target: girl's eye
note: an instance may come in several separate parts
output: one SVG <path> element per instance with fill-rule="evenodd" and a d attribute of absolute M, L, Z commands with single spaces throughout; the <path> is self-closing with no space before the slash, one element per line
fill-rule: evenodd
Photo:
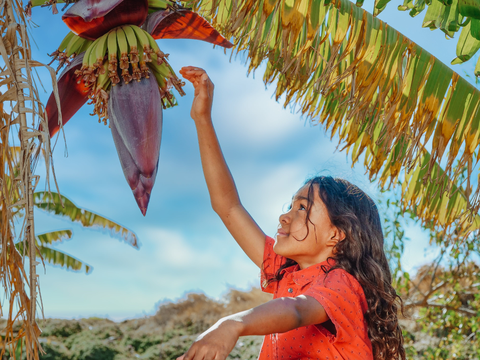
<path fill-rule="evenodd" d="M 306 210 L 306 207 L 302 204 L 299 205 L 299 210 Z"/>

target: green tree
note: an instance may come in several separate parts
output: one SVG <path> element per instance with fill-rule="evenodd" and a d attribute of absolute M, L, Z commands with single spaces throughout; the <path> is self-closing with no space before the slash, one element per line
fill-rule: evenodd
<path fill-rule="evenodd" d="M 386 240 L 386 248 L 393 274 L 395 286 L 404 301 L 406 320 L 404 332 L 407 347 L 408 359 L 476 359 L 480 357 L 480 269 L 477 258 L 480 254 L 480 244 L 478 237 L 463 238 L 454 232 L 446 237 L 445 233 L 431 228 L 423 228 L 438 253 L 433 260 L 423 265 L 412 274 L 403 269 L 401 261 L 405 248 L 419 246 L 405 237 L 405 227 L 419 222 L 414 213 L 402 211 L 399 196 L 388 192 L 389 198 L 381 203 L 384 213 L 384 229 Z"/>

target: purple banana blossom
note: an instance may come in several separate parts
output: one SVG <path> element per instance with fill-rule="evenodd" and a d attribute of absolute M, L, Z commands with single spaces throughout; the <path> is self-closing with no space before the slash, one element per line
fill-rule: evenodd
<path fill-rule="evenodd" d="M 162 130 L 162 109 L 160 93 L 155 77 L 143 78 L 140 82 L 134 81 L 127 85 L 119 84 L 110 90 L 110 98 L 108 102 L 108 110 L 112 134 L 126 180 L 131 188 L 141 212 L 145 215 L 157 172 Z"/>

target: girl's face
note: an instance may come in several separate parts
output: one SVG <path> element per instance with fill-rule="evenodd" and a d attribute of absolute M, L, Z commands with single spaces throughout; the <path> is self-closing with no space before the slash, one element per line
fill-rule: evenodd
<path fill-rule="evenodd" d="M 319 189 L 318 185 L 314 185 L 314 196 L 309 218 L 310 221 L 307 220 L 308 196 L 308 191 L 309 185 L 307 184 L 300 189 L 293 197 L 291 207 L 287 213 L 281 215 L 279 219 L 280 224 L 278 228 L 274 250 L 277 254 L 291 259 L 296 261 L 302 269 L 326 260 L 328 257 L 333 255 L 333 248 L 338 241 L 344 238 L 343 233 L 339 232 L 337 228 L 332 225 L 325 205 L 319 196 Z"/>

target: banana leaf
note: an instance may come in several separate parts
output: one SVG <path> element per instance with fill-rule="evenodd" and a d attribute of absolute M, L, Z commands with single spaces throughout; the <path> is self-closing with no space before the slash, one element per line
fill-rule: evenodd
<path fill-rule="evenodd" d="M 398 6 L 398 10 L 403 11 L 409 11 L 410 16 L 414 17 L 426 10 L 422 26 L 430 28 L 431 30 L 440 29 L 450 38 L 454 38 L 456 32 L 461 31 L 460 37 L 457 43 L 457 58 L 452 60 L 452 64 L 458 64 L 469 60 L 477 53 L 480 48 L 476 43 L 474 39 L 467 35 L 466 26 L 474 30 L 472 32 L 478 34 L 475 39 L 480 40 L 480 0 L 417 0 L 414 4 L 413 0 L 404 0 L 403 5 Z M 375 0 L 374 11 L 374 16 L 380 14 L 386 7 L 390 0 Z M 480 76 L 480 58 L 474 72 L 477 77 Z M 467 47 L 468 51 L 459 53 L 459 49 L 463 49 Z M 360 4 L 359 6 L 363 5 L 363 0 Z"/>
<path fill-rule="evenodd" d="M 67 229 L 68 230 L 60 230 L 36 235 L 36 238 L 39 243 L 43 246 L 45 245 L 49 245 L 55 242 L 62 242 L 62 241 L 71 239 L 72 235 L 72 231 Z"/>
<path fill-rule="evenodd" d="M 38 244 L 37 247 L 37 256 L 48 263 L 54 266 L 73 271 L 80 271 L 84 272 L 88 274 L 93 271 L 93 267 L 74 257 L 62 251 Z M 15 245 L 20 254 L 24 254 L 28 257 L 28 243 L 26 247 L 25 247 L 23 242 L 20 242 Z"/>
<path fill-rule="evenodd" d="M 215 27 L 223 29 L 227 38 L 233 37 L 235 52 L 245 51 L 250 72 L 257 69 L 263 61 L 267 63 L 263 78 L 266 84 L 276 83 L 276 99 L 285 94 L 285 106 L 292 105 L 313 122 L 322 123 L 332 136 L 338 134 L 343 149 L 350 153 L 354 163 L 362 159 L 371 179 L 378 179 L 382 187 L 387 188 L 400 180 L 414 187 L 415 191 L 404 198 L 404 205 L 413 207 L 424 222 L 449 230 L 464 231 L 466 235 L 477 229 L 477 214 L 480 207 L 480 191 L 478 186 L 474 189 L 480 139 L 480 92 L 448 67 L 422 48 L 385 23 L 347 0 L 274 1 L 262 0 L 254 8 L 241 1 L 229 0 L 190 0 L 185 4 L 210 19 Z M 453 31 L 456 25 L 447 23 L 453 19 L 450 13 L 431 20 L 445 23 L 448 31 Z M 464 189 L 457 183 L 466 168 L 467 185 Z M 437 0 L 432 0 L 432 5 L 447 6 Z M 459 5 L 453 0 L 450 6 Z M 410 178 L 415 174 L 415 184 Z M 406 3 L 411 7 L 418 3 Z"/>
<path fill-rule="evenodd" d="M 100 215 L 77 206 L 69 199 L 54 192 L 36 192 L 34 195 L 34 204 L 37 208 L 68 219 L 74 222 L 79 222 L 82 226 L 97 229 L 102 228 L 110 231 L 111 236 L 124 241 L 135 248 L 139 248 L 137 236 L 131 231 L 117 223 L 106 218 Z"/>

